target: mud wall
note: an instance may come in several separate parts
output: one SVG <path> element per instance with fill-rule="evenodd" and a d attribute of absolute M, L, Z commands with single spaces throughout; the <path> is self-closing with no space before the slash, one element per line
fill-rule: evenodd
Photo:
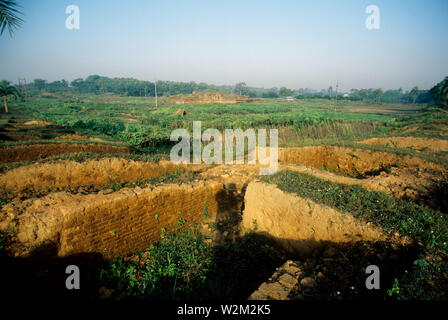
<path fill-rule="evenodd" d="M 33 249 L 44 244 L 56 247 L 58 256 L 65 256 L 78 253 L 99 253 L 106 258 L 116 257 L 130 254 L 143 249 L 160 240 L 163 234 L 167 235 L 204 219 L 204 206 L 210 216 L 215 216 L 220 208 L 220 201 L 224 193 L 222 184 L 213 182 L 206 184 L 202 181 L 194 184 L 182 185 L 166 185 L 158 188 L 134 189 L 127 189 L 109 194 L 99 194 L 82 196 L 63 193 L 50 195 L 40 200 L 23 204 L 22 210 L 15 208 L 10 204 L 3 207 L 2 211 L 17 218 L 17 239 L 22 248 L 31 248 L 15 255 L 26 255 L 32 253 Z M 179 221 L 184 221 L 183 226 L 179 226 Z"/>
<path fill-rule="evenodd" d="M 81 163 L 69 160 L 61 160 L 57 162 L 24 166 L 10 170 L 5 173 L 0 175 L 0 190 L 7 192 L 21 192 L 26 190 L 35 192 L 44 191 L 49 188 L 54 189 L 60 189 L 67 186 L 74 187 L 84 185 L 104 186 L 118 181 L 123 182 L 127 182 L 134 181 L 139 179 L 144 180 L 158 177 L 178 171 L 183 172 L 187 166 L 183 165 L 176 165 L 168 161 L 161 161 L 157 163 L 135 161 L 117 158 L 105 158 L 107 159 L 85 161 Z"/>
<path fill-rule="evenodd" d="M 320 169 L 335 171 L 342 174 L 350 175 L 367 174 L 376 170 L 379 170 L 386 166 L 404 165 L 408 167 L 421 167 L 429 170 L 444 171 L 443 167 L 423 160 L 417 157 L 401 156 L 391 153 L 339 147 L 327 146 L 309 146 L 311 147 L 291 148 L 279 148 L 278 153 L 280 163 L 293 164 L 298 163 L 308 165 Z"/>
<path fill-rule="evenodd" d="M 87 144 L 64 144 L 37 144 L 31 145 L 15 146 L 0 148 L 0 163 L 24 161 L 31 161 L 61 154 L 70 153 L 88 152 L 97 153 L 106 153 L 110 154 L 129 153 L 130 149 L 126 147 L 122 147 L 103 144 L 97 144 L 93 143 Z"/>
<path fill-rule="evenodd" d="M 380 240 L 386 238 L 381 229 L 371 224 L 360 221 L 347 213 L 342 213 L 334 209 L 294 195 L 285 193 L 275 186 L 259 182 L 250 182 L 246 190 L 242 226 L 247 231 L 254 230 L 271 238 L 282 247 L 291 253 L 306 257 L 315 250 L 321 248 L 331 242 L 345 242 L 361 240 Z"/>

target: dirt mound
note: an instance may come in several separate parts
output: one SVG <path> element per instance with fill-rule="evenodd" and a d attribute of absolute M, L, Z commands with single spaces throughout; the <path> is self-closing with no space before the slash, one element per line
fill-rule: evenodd
<path fill-rule="evenodd" d="M 417 157 L 406 156 L 402 156 L 391 153 L 341 147 L 327 146 L 309 146 L 311 147 L 291 148 L 279 148 L 279 160 L 281 163 L 294 164 L 298 163 L 347 175 L 358 177 L 377 175 L 384 171 L 388 171 L 392 167 L 406 167 L 420 170 L 443 172 L 447 171 L 442 166 L 429 162 Z"/>
<path fill-rule="evenodd" d="M 62 135 L 54 138 L 54 139 L 61 140 L 86 140 L 90 138 L 86 136 L 82 136 L 77 134 L 68 134 L 66 135 Z"/>
<path fill-rule="evenodd" d="M 130 149 L 127 147 L 123 147 L 101 144 L 96 144 L 93 143 L 89 144 L 41 144 L 29 145 L 13 146 L 0 148 L 0 163 L 16 162 L 23 161 L 32 161 L 62 154 L 85 152 L 99 153 L 116 154 L 126 154 L 130 153 Z"/>
<path fill-rule="evenodd" d="M 63 135 L 55 137 L 54 139 L 59 140 L 83 140 L 100 141 L 104 141 L 103 139 L 99 138 L 94 138 L 86 136 L 84 136 L 76 134 L 65 134 L 67 135 Z"/>
<path fill-rule="evenodd" d="M 252 98 L 245 96 L 233 94 L 228 94 L 211 90 L 205 90 L 207 91 L 194 92 L 188 95 L 176 95 L 169 97 L 167 101 L 171 103 L 179 104 L 200 103 L 226 103 L 228 104 L 243 103 L 260 102 L 260 99 Z"/>
<path fill-rule="evenodd" d="M 243 214 L 242 226 L 248 231 L 252 230 L 267 235 L 289 252 L 302 256 L 306 256 L 330 243 L 341 243 L 354 241 L 383 240 L 387 238 L 380 227 L 359 220 L 348 214 L 344 214 L 334 209 L 294 195 L 285 193 L 275 186 L 257 182 L 250 182 L 245 193 L 245 208 Z"/>
<path fill-rule="evenodd" d="M 31 120 L 23 123 L 23 125 L 30 126 L 46 126 L 51 125 L 54 123 L 40 120 Z"/>
<path fill-rule="evenodd" d="M 448 140 L 411 137 L 390 137 L 386 138 L 373 138 L 361 141 L 359 143 L 370 145 L 381 145 L 394 147 L 399 148 L 411 148 L 419 151 L 423 151 L 428 150 L 433 152 L 448 151 Z"/>
<path fill-rule="evenodd" d="M 80 163 L 75 161 L 65 160 L 61 160 L 57 162 L 24 166 L 8 171 L 4 174 L 0 175 L 0 189 L 7 193 L 18 193 L 26 191 L 31 192 L 42 192 L 50 189 L 55 190 L 62 189 L 68 186 L 73 187 L 85 185 L 103 186 L 117 182 L 127 182 L 139 180 L 145 180 L 166 175 L 172 173 L 177 170 L 181 172 L 186 170 L 186 165 L 175 165 L 168 161 L 162 161 L 158 163 L 142 162 L 117 158 L 109 158 L 105 159 L 87 161 Z"/>

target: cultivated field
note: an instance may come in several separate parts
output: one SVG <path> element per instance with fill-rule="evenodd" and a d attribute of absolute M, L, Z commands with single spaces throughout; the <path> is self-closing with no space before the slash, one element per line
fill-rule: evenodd
<path fill-rule="evenodd" d="M 86 278 L 84 297 L 94 299 L 286 299 L 305 300 L 328 299 L 446 299 L 448 295 L 448 224 L 446 217 L 448 210 L 448 112 L 420 105 L 377 104 L 319 99 L 306 100 L 264 99 L 241 103 L 175 103 L 167 98 L 159 98 L 157 108 L 154 99 L 106 95 L 54 95 L 11 102 L 8 114 L 2 113 L 0 120 L 0 214 L 1 282 L 14 294 L 31 296 L 45 292 L 56 296 L 77 294 L 64 290 L 64 268 L 69 264 L 79 265 Z M 260 165 L 173 164 L 168 157 L 174 143 L 169 140 L 172 129 L 184 128 L 191 132 L 193 121 L 202 121 L 202 129 L 259 128 L 279 130 L 279 169 L 273 176 L 259 176 Z M 366 290 L 366 268 L 375 264 L 381 269 L 381 289 Z M 14 291 L 23 282 L 33 286 L 27 293 Z"/>

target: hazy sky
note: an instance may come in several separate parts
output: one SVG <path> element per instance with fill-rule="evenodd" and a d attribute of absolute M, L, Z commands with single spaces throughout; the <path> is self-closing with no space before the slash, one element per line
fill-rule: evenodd
<path fill-rule="evenodd" d="M 365 87 L 400 88 L 408 89 L 416 84 L 422 89 L 431 87 L 448 75 L 448 0 L 413 0 L 365 1 L 361 0 L 257 1 L 209 0 L 204 1 L 138 0 L 115 1 L 107 0 L 19 0 L 25 22 L 11 39 L 6 31 L 0 38 L 0 78 L 16 82 L 18 77 L 28 79 L 42 78 L 50 81 L 64 79 L 69 80 L 94 74 L 112 77 L 132 77 L 143 80 L 155 80 L 192 81 L 219 84 L 232 84 L 241 81 L 255 87 L 326 88 L 338 81 L 342 90 Z M 372 4 L 380 8 L 380 30 L 369 30 L 365 27 L 366 7 Z M 68 30 L 65 25 L 67 5 L 76 4 L 80 10 L 80 30 Z"/>

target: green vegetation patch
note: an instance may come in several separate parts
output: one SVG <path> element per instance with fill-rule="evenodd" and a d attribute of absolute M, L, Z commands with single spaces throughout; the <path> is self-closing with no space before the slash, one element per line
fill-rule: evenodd
<path fill-rule="evenodd" d="M 111 260 L 107 266 L 98 271 L 100 283 L 119 292 L 126 292 L 127 296 L 133 298 L 164 300 L 165 299 L 211 300 L 224 299 L 246 299 L 256 289 L 260 282 L 266 279 L 282 261 L 278 253 L 272 249 L 265 239 L 252 233 L 232 243 L 219 247 L 213 247 L 197 226 L 168 236 L 147 250 L 130 259 L 119 258 Z"/>
<path fill-rule="evenodd" d="M 67 139 L 52 139 L 50 140 L 27 140 L 11 141 L 7 141 L 1 142 L 0 147 L 3 148 L 16 146 L 35 145 L 58 144 L 92 144 L 112 146 L 123 147 L 129 147 L 122 142 L 114 141 L 100 141 L 85 139 L 77 139 L 71 140 Z"/>
<path fill-rule="evenodd" d="M 103 187 L 102 189 L 111 189 L 117 191 L 123 188 L 145 187 L 148 185 L 154 185 L 164 183 L 181 183 L 192 182 L 193 180 L 198 178 L 196 172 L 189 170 L 182 172 L 177 170 L 172 173 L 159 177 L 149 179 L 145 180 L 139 180 L 125 183 L 119 182 Z"/>

